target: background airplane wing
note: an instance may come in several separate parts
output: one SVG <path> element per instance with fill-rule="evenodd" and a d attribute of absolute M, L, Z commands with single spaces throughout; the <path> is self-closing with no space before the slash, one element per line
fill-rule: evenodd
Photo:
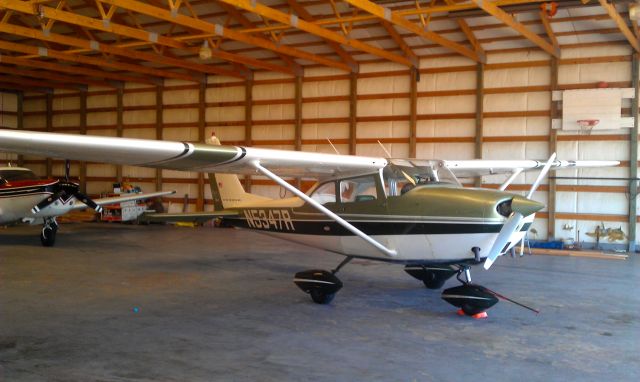
<path fill-rule="evenodd" d="M 121 196 L 104 198 L 94 199 L 93 200 L 97 205 L 102 206 L 112 204 L 120 203 L 129 201 L 149 199 L 162 196 L 173 194 L 176 192 L 174 191 L 159 191 L 161 192 L 145 193 L 140 193 L 122 194 Z M 73 205 L 73 210 L 77 210 L 86 208 L 90 208 L 85 204 L 79 200 Z"/>
<path fill-rule="evenodd" d="M 468 160 L 450 161 L 448 160 L 443 162 L 457 177 L 462 178 L 498 174 L 508 174 L 518 170 L 527 171 L 538 169 L 542 169 L 547 161 L 527 160 Z M 556 160 L 551 164 L 551 169 L 590 167 L 606 167 L 619 165 L 619 161 L 576 161 Z"/>
<path fill-rule="evenodd" d="M 190 171 L 244 174 L 252 174 L 256 172 L 252 164 L 257 161 L 261 165 L 282 176 L 297 176 L 320 177 L 369 173 L 374 172 L 386 165 L 387 161 L 383 158 L 266 149 L 225 145 L 217 146 L 184 142 L 151 140 L 35 132 L 0 129 L 0 151 L 28 154 L 54 158 L 67 159 Z"/>

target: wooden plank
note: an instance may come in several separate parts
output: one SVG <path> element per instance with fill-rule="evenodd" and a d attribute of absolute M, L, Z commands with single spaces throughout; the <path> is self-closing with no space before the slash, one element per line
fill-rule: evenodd
<path fill-rule="evenodd" d="M 206 111 L 206 81 L 200 84 L 198 95 L 198 142 L 205 142 Z M 198 191 L 196 207 L 196 211 L 204 211 L 205 188 L 205 184 L 204 173 L 198 172 L 198 177 L 197 181 L 198 187 Z"/>
<path fill-rule="evenodd" d="M 244 146 L 252 146 L 253 144 L 252 134 L 253 120 L 253 79 L 245 81 L 245 110 L 244 129 L 245 135 Z M 245 192 L 251 192 L 252 185 L 252 181 L 251 176 L 247 175 L 244 179 Z"/>
<path fill-rule="evenodd" d="M 401 27 L 419 36 L 452 50 L 477 62 L 480 61 L 480 57 L 473 51 L 456 42 L 447 39 L 436 33 L 423 28 L 403 17 L 404 16 L 396 11 L 392 11 L 388 8 L 379 5 L 367 0 L 344 0 L 353 6 L 361 9 L 373 15 L 378 18 L 385 20 Z"/>
<path fill-rule="evenodd" d="M 415 68 L 419 68 L 419 59 L 413 51 L 411 47 L 406 43 L 404 39 L 397 31 L 393 25 L 389 22 L 385 20 L 380 20 L 381 24 L 395 43 L 397 44 L 407 58 L 413 62 Z"/>
<path fill-rule="evenodd" d="M 8 76 L 0 75 L 0 82 L 5 83 L 12 83 L 23 86 L 44 87 L 55 89 L 55 88 L 79 91 L 87 88 L 82 85 L 70 85 L 60 82 L 50 81 L 31 79 L 14 75 Z"/>
<path fill-rule="evenodd" d="M 219 36 L 233 40 L 256 46 L 276 52 L 299 58 L 309 60 L 327 66 L 341 69 L 347 71 L 352 69 L 344 63 L 324 58 L 314 54 L 282 44 L 277 44 L 268 40 L 260 38 L 244 33 L 235 31 L 227 28 L 219 24 L 214 24 L 180 14 L 174 14 L 170 11 L 134 0 L 102 0 L 102 2 L 118 6 L 120 8 L 126 9 L 192 29 L 200 30 L 211 36 Z"/>
<path fill-rule="evenodd" d="M 638 176 L 638 142 L 639 112 L 638 103 L 640 99 L 640 87 L 639 74 L 640 66 L 639 61 L 640 59 L 638 51 L 633 54 L 632 67 L 632 71 L 631 75 L 635 96 L 631 101 L 631 106 L 634 123 L 629 135 L 629 157 L 630 163 L 636 164 L 629 167 L 629 177 L 635 180 Z M 638 182 L 634 180 L 629 182 L 628 211 L 628 252 L 635 252 L 637 236 L 636 232 L 638 216 L 637 211 Z"/>
<path fill-rule="evenodd" d="M 619 14 L 614 5 L 607 2 L 607 0 L 599 0 L 600 5 L 601 5 L 615 23 L 626 39 L 636 52 L 640 52 L 640 44 L 637 38 L 634 34 L 629 28 L 625 19 Z"/>
<path fill-rule="evenodd" d="M 116 133 L 117 137 L 123 137 L 124 121 L 124 110 L 123 103 L 124 91 L 124 87 L 117 88 L 116 103 Z M 116 165 L 116 181 L 121 184 L 123 180 L 123 165 Z"/>
<path fill-rule="evenodd" d="M 17 130 L 24 130 L 24 92 L 21 91 L 17 93 Z M 17 162 L 19 167 L 24 166 L 24 155 L 20 154 L 17 157 Z"/>
<path fill-rule="evenodd" d="M 551 249 L 535 248 L 531 248 L 531 253 L 534 255 L 564 256 L 574 257 L 593 258 L 611 260 L 627 260 L 628 256 L 627 254 L 608 253 L 601 251 L 573 250 L 561 250 Z"/>
<path fill-rule="evenodd" d="M 472 0 L 472 2 L 510 27 L 536 45 L 554 57 L 560 58 L 560 50 L 556 49 L 538 35 L 532 32 L 525 26 L 517 21 L 510 15 L 491 2 L 483 0 Z M 604 1 L 606 0 L 599 0 Z"/>
<path fill-rule="evenodd" d="M 163 118 L 163 86 L 156 86 L 155 99 L 156 112 L 155 125 L 156 140 L 163 140 L 163 131 L 164 127 Z M 155 181 L 156 191 L 161 191 L 163 186 L 162 176 L 163 174 L 162 169 L 158 168 L 157 167 Z"/>
<path fill-rule="evenodd" d="M 363 51 L 393 62 L 408 66 L 413 66 L 412 62 L 406 58 L 395 54 L 389 53 L 388 51 L 366 43 L 354 38 L 350 38 L 346 36 L 325 28 L 321 27 L 316 24 L 294 17 L 278 10 L 250 0 L 218 0 L 220 1 L 273 20 L 286 25 L 290 25 L 296 28 L 322 38 L 328 40 Z"/>
<path fill-rule="evenodd" d="M 47 112 L 45 125 L 45 129 L 48 133 L 53 131 L 53 113 L 52 115 L 53 107 L 53 94 L 49 92 L 46 96 L 46 108 Z M 52 158 L 46 158 L 46 167 L 45 174 L 48 179 L 52 177 Z"/>
<path fill-rule="evenodd" d="M 80 92 L 79 95 L 80 112 L 79 119 L 80 134 L 86 135 L 87 131 L 87 97 L 86 92 Z M 86 193 L 87 187 L 86 189 L 87 183 L 86 179 L 87 175 L 87 164 L 83 161 L 79 161 L 79 184 L 81 193 Z"/>
<path fill-rule="evenodd" d="M 474 150 L 476 159 L 482 159 L 483 155 L 484 124 L 483 113 L 484 115 L 484 64 L 478 62 L 476 72 L 476 95 L 475 99 L 476 103 L 475 121 L 475 143 Z M 480 187 L 482 184 L 482 177 L 480 176 L 475 178 L 474 182 L 476 187 Z"/>
<path fill-rule="evenodd" d="M 349 155 L 356 155 L 357 137 L 357 91 L 357 83 L 358 77 L 356 74 L 352 73 L 350 77 L 349 95 L 350 99 L 349 108 L 349 116 L 348 120 L 349 124 Z"/>
<path fill-rule="evenodd" d="M 116 86 L 113 82 L 94 80 L 75 75 L 76 76 L 68 76 L 41 70 L 39 71 L 32 70 L 21 68 L 20 69 L 4 65 L 0 65 L 0 73 L 10 74 L 18 76 L 25 76 L 40 79 L 55 81 L 66 83 L 74 83 L 86 85 L 90 85 L 115 88 Z M 0 60 L 0 61 L 4 61 L 4 57 Z"/>
<path fill-rule="evenodd" d="M 409 79 L 410 83 L 410 92 L 409 97 L 410 107 L 409 130 L 409 158 L 417 158 L 417 144 L 416 140 L 417 136 L 417 110 L 418 94 L 417 89 L 419 72 L 417 68 L 413 67 L 411 71 Z"/>
<path fill-rule="evenodd" d="M 551 177 L 548 181 L 549 187 L 547 207 L 549 212 L 548 227 L 548 240 L 551 240 L 555 238 L 556 217 L 557 184 L 556 180 Z M 553 129 L 552 123 L 552 119 L 558 115 L 558 102 L 551 100 L 550 101 L 550 114 L 551 118 L 549 122 L 549 154 L 556 152 L 557 154 L 558 142 L 558 137 L 557 130 Z M 550 86 L 552 92 L 559 88 L 559 60 L 556 58 L 552 58 L 550 70 Z"/>

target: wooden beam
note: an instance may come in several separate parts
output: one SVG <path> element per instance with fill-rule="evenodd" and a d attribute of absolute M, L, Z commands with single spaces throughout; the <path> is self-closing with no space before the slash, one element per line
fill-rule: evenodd
<path fill-rule="evenodd" d="M 47 71 L 37 71 L 12 67 L 0 64 L 0 73 L 9 74 L 19 76 L 25 76 L 33 78 L 56 81 L 66 83 L 74 83 L 86 85 L 92 85 L 96 86 L 116 88 L 118 86 L 114 83 L 105 81 L 93 80 L 77 76 L 67 76 L 49 72 Z M 2 56 L 0 58 L 0 62 L 4 61 Z"/>
<path fill-rule="evenodd" d="M 151 85 L 156 83 L 154 80 L 147 78 L 119 74 L 106 71 L 96 70 L 78 66 L 63 65 L 57 63 L 33 60 L 26 59 L 3 55 L 0 55 L 0 62 L 10 64 L 21 66 L 31 67 L 39 69 L 43 69 L 49 71 L 55 71 L 69 74 L 82 75 L 99 78 L 104 78 L 124 82 L 129 82 L 147 84 Z M 0 40 L 0 49 L 3 43 Z"/>
<path fill-rule="evenodd" d="M 253 111 L 253 80 L 245 80 L 245 100 L 244 104 L 245 114 L 244 127 L 245 137 L 244 142 L 245 146 L 252 146 L 253 144 L 252 136 L 253 116 L 252 109 Z M 245 179 L 245 188 L 246 192 L 251 192 L 251 175 L 246 175 L 244 181 Z"/>
<path fill-rule="evenodd" d="M 599 0 L 600 4 L 609 15 L 616 24 L 626 39 L 636 52 L 640 52 L 640 44 L 637 37 L 634 34 L 629 28 L 625 19 L 619 14 L 614 5 L 607 2 L 607 0 Z"/>
<path fill-rule="evenodd" d="M 559 44 L 555 34 L 551 26 L 550 19 L 549 21 L 550 17 L 546 11 L 541 11 L 539 14 L 543 25 L 549 39 L 554 49 L 559 51 Z"/>
<path fill-rule="evenodd" d="M 46 117 L 45 128 L 48 133 L 53 131 L 53 93 L 46 93 L 46 113 L 47 111 Z M 45 170 L 46 178 L 48 179 L 52 178 L 52 158 L 46 158 Z"/>
<path fill-rule="evenodd" d="M 206 82 L 200 83 L 198 94 L 198 142 L 203 143 L 205 142 L 206 112 L 206 94 L 207 86 Z M 196 211 L 204 211 L 204 204 L 205 194 L 204 190 L 205 184 L 204 173 L 198 171 L 198 190 L 196 206 Z"/>
<path fill-rule="evenodd" d="M 406 57 L 414 63 L 414 67 L 419 67 L 419 59 L 415 54 L 410 46 L 405 42 L 404 38 L 400 35 L 392 24 L 385 20 L 380 20 L 382 25 L 392 39 L 399 47 L 403 52 Z"/>
<path fill-rule="evenodd" d="M 24 92 L 21 91 L 17 93 L 17 129 L 22 131 L 24 128 Z M 18 166 L 24 166 L 24 155 L 20 154 L 17 157 Z"/>
<path fill-rule="evenodd" d="M 8 42 L 6 41 L 0 41 L 0 49 L 4 49 L 29 55 L 54 58 L 58 60 L 71 62 L 88 65 L 96 66 L 102 68 L 111 68 L 119 70 L 123 70 L 151 76 L 172 78 L 197 82 L 198 80 L 192 76 L 158 69 L 150 68 L 139 65 L 130 64 L 111 60 L 106 60 L 92 57 L 73 55 L 59 51 L 27 45 Z M 154 81 L 148 79 L 147 83 L 153 83 Z"/>
<path fill-rule="evenodd" d="M 294 148 L 296 151 L 300 151 L 302 148 L 302 126 L 303 128 L 302 117 L 303 102 L 302 93 L 302 77 L 298 76 L 295 83 L 294 116 L 295 121 L 294 126 L 295 131 L 294 136 L 295 143 Z"/>
<path fill-rule="evenodd" d="M 40 87 L 33 87 L 20 85 L 12 83 L 4 83 L 0 82 L 0 89 L 9 91 L 13 92 L 18 91 L 26 92 L 24 91 L 33 92 L 46 94 L 54 92 L 51 88 Z"/>
<path fill-rule="evenodd" d="M 155 94 L 155 107 L 156 105 L 155 113 L 156 117 L 155 120 L 155 124 L 156 140 L 163 140 L 163 86 L 157 86 Z M 157 167 L 156 172 L 156 180 L 155 178 L 156 191 L 161 191 L 163 186 L 162 181 L 162 169 Z"/>
<path fill-rule="evenodd" d="M 177 39 L 159 35 L 153 35 L 147 31 L 130 27 L 125 25 L 115 23 L 110 20 L 104 21 L 57 9 L 41 5 L 37 8 L 26 2 L 11 0 L 0 0 L 0 8 L 5 7 L 24 13 L 37 16 L 41 15 L 47 19 L 60 21 L 85 28 L 106 32 L 120 36 L 128 37 L 139 41 L 134 43 L 129 42 L 122 44 L 113 45 L 118 48 L 137 47 L 152 44 L 156 44 L 172 48 L 180 49 L 194 53 L 198 53 L 199 47 L 192 47 Z M 215 57 L 232 62 L 236 62 L 265 69 L 291 74 L 291 69 L 248 57 L 217 50 L 215 53 Z M 83 49 L 73 52 L 76 53 L 87 52 L 91 50 Z M 232 76 L 234 77 L 241 73 L 234 71 Z M 218 74 L 224 74 L 223 68 Z M 151 42 L 152 38 L 155 42 Z"/>
<path fill-rule="evenodd" d="M 411 69 L 409 78 L 410 84 L 410 94 L 409 98 L 410 106 L 409 129 L 409 158 L 417 158 L 417 104 L 418 98 L 417 93 L 417 87 L 419 76 L 419 69 L 415 67 Z"/>
<path fill-rule="evenodd" d="M 640 66 L 639 62 L 640 58 L 638 52 L 634 52 L 632 63 L 632 72 L 631 74 L 635 97 L 631 102 L 631 110 L 634 120 L 634 124 L 629 135 L 629 158 L 630 162 L 629 171 L 629 178 L 632 179 L 629 183 L 628 225 L 628 251 L 634 253 L 636 249 L 636 241 L 637 237 L 636 232 L 638 216 L 637 211 L 638 181 L 636 180 L 638 176 L 638 140 L 639 110 L 638 105 L 640 98 L 640 87 L 639 74 Z"/>
<path fill-rule="evenodd" d="M 548 200 L 547 204 L 548 212 L 548 233 L 547 240 L 551 240 L 555 239 L 556 216 L 557 207 L 556 205 L 557 191 L 557 182 L 555 178 L 552 177 L 548 179 Z M 550 108 L 549 131 L 549 154 L 556 152 L 557 154 L 558 144 L 558 136 L 557 131 L 553 127 L 553 119 L 558 117 L 558 102 L 551 100 Z M 552 56 L 550 68 L 550 91 L 552 92 L 559 89 L 559 59 Z"/>
<path fill-rule="evenodd" d="M 484 112 L 484 97 L 485 93 L 484 84 L 484 77 L 485 65 L 478 62 L 476 70 L 476 101 L 475 124 L 475 159 L 483 159 L 484 126 L 483 122 L 484 122 L 483 116 Z M 482 177 L 480 176 L 474 178 L 475 187 L 482 187 Z"/>
<path fill-rule="evenodd" d="M 329 40 L 327 43 L 342 60 L 344 62 L 351 67 L 353 72 L 359 72 L 359 65 L 353 58 L 351 54 L 346 51 L 338 43 Z M 303 5 L 302 5 L 296 0 L 288 0 L 290 7 L 294 10 L 296 14 L 304 20 L 313 23 L 317 21 L 306 9 Z"/>
<path fill-rule="evenodd" d="M 124 114 L 123 116 L 124 108 L 123 104 L 124 92 L 124 87 L 117 88 L 116 99 L 116 133 L 117 137 L 123 137 L 124 121 Z M 118 183 L 122 183 L 123 179 L 123 165 L 116 165 L 116 177 Z"/>
<path fill-rule="evenodd" d="M 86 135 L 87 131 L 87 94 L 86 90 L 79 93 L 79 101 L 80 107 L 79 120 L 80 134 Z M 79 161 L 79 183 L 81 193 L 86 193 L 87 162 L 83 161 Z"/>
<path fill-rule="evenodd" d="M 24 86 L 40 87 L 55 88 L 71 90 L 79 91 L 86 88 L 86 86 L 80 85 L 70 85 L 63 83 L 59 82 L 55 82 L 40 80 L 30 79 L 23 77 L 19 77 L 16 75 L 7 76 L 3 75 L 0 75 L 0 82 L 7 83 L 13 83 Z"/>
<path fill-rule="evenodd" d="M 350 89 L 349 98 L 350 102 L 349 111 L 349 155 L 356 155 L 357 135 L 357 78 L 358 80 L 357 74 L 351 72 L 350 77 Z"/>
<path fill-rule="evenodd" d="M 429 31 L 406 19 L 396 11 L 391 11 L 391 9 L 379 5 L 367 0 L 344 0 L 353 6 L 361 9 L 379 18 L 401 27 L 417 35 L 456 52 L 475 61 L 480 61 L 481 58 L 473 51 L 456 42 L 449 40 L 434 32 Z"/>
<path fill-rule="evenodd" d="M 308 33 L 315 35 L 319 37 L 369 53 L 393 62 L 408 66 L 414 66 L 411 61 L 401 56 L 390 53 L 385 50 L 358 40 L 349 38 L 343 35 L 321 27 L 315 24 L 300 19 L 296 16 L 291 15 L 250 0 L 219 0 L 220 1 L 232 5 L 261 16 L 284 24 L 293 26 Z"/>
<path fill-rule="evenodd" d="M 486 0 L 471 0 L 479 7 L 495 17 L 502 22 L 548 53 L 554 57 L 558 58 L 560 57 L 560 53 L 559 49 L 555 49 L 554 47 L 521 23 L 517 22 L 513 17 L 494 4 Z M 599 0 L 604 1 L 606 0 Z"/>
<path fill-rule="evenodd" d="M 287 46 L 288 45 L 277 44 L 268 40 L 252 36 L 248 34 L 231 30 L 219 24 L 215 24 L 180 14 L 174 14 L 170 11 L 134 0 L 100 0 L 103 2 L 159 19 L 189 28 L 199 30 L 205 32 L 207 37 L 218 36 L 256 46 L 276 52 L 318 63 L 323 65 L 348 71 L 352 70 L 346 64 L 332 60 L 298 49 Z"/>
<path fill-rule="evenodd" d="M 173 58 L 160 55 L 147 53 L 130 49 L 121 48 L 98 42 L 54 33 L 50 32 L 46 33 L 40 30 L 22 27 L 14 25 L 0 23 L 0 32 L 2 32 L 14 35 L 80 48 L 80 51 L 65 52 L 63 53 L 76 55 L 81 52 L 87 52 L 96 51 L 126 58 L 139 60 L 182 68 L 202 73 L 213 74 L 217 74 L 239 78 L 245 78 L 245 76 L 237 72 L 223 69 L 214 66 L 195 63 L 180 59 Z M 191 81 L 199 81 L 200 78 L 191 76 Z M 162 77 L 173 78 L 165 75 L 161 75 Z"/>

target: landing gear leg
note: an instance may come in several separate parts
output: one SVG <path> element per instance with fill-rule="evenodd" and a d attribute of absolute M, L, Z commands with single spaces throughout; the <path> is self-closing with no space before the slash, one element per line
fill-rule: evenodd
<path fill-rule="evenodd" d="M 54 217 L 45 218 L 44 225 L 40 235 L 41 242 L 43 246 L 48 247 L 54 246 L 56 238 L 57 231 L 58 229 L 58 225 Z"/>
<path fill-rule="evenodd" d="M 294 279 L 294 283 L 304 292 L 309 294 L 314 302 L 318 304 L 329 304 L 334 298 L 336 293 L 342 288 L 343 284 L 335 275 L 339 270 L 351 261 L 354 257 L 348 256 L 332 271 L 320 270 L 310 270 L 296 273 Z"/>

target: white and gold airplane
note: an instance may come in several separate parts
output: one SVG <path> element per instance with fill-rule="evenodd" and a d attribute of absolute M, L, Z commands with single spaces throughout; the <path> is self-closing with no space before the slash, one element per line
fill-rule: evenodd
<path fill-rule="evenodd" d="M 24 222 L 32 224 L 44 224 L 40 236 L 42 246 L 51 246 L 55 244 L 58 225 L 56 218 L 73 210 L 92 208 L 98 212 L 102 212 L 102 206 L 136 200 L 147 199 L 174 193 L 173 191 L 158 192 L 145 194 L 138 193 L 126 194 L 114 197 L 92 199 L 79 191 L 79 184 L 69 181 L 67 161 L 65 179 L 39 179 L 30 169 L 19 167 L 0 167 L 0 224 L 6 224 L 18 222 Z"/>
<path fill-rule="evenodd" d="M 256 231 L 346 256 L 345 260 L 333 270 L 311 270 L 297 273 L 293 281 L 317 303 L 329 303 L 343 284 L 335 274 L 354 257 L 405 265 L 405 270 L 432 289 L 440 289 L 447 280 L 455 274 L 462 285 L 444 290 L 442 297 L 468 315 L 482 314 L 503 296 L 471 282 L 470 266 L 482 263 L 487 270 L 497 258 L 521 241 L 532 223 L 534 214 L 545 206 L 530 198 L 549 169 L 618 165 L 617 161 L 559 161 L 553 155 L 547 161 L 521 160 L 512 161 L 478 160 L 455 161 L 404 159 L 326 154 L 222 145 L 215 139 L 214 145 L 193 143 L 0 130 L 0 150 L 31 155 L 209 173 L 216 212 L 150 215 L 150 219 L 171 220 L 203 220 L 220 217 L 224 224 Z M 286 199 L 271 199 L 244 192 L 236 174 L 249 174 L 266 176 L 296 196 Z M 499 190 L 464 188 L 456 176 L 475 176 L 497 173 L 511 174 Z M 541 168 L 540 174 L 525 197 L 503 191 L 522 172 Z M 317 178 L 318 183 L 305 194 L 282 177 Z"/>

